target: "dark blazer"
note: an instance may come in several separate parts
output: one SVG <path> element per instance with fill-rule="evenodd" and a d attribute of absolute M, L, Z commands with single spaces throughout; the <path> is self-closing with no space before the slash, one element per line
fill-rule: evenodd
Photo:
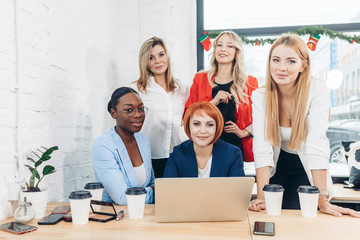
<path fill-rule="evenodd" d="M 235 177 L 244 176 L 243 164 L 243 160 L 241 152 L 239 148 L 220 139 L 218 139 L 214 144 L 213 148 L 212 159 L 212 163 L 210 173 L 210 177 L 226 177 L 230 176 Z M 164 172 L 164 177 L 198 177 L 198 167 L 192 140 L 188 140 L 175 147 L 168 160 Z"/>

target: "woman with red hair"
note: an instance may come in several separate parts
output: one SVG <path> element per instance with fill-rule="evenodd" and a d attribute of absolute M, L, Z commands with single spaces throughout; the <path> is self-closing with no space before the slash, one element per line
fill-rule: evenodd
<path fill-rule="evenodd" d="M 209 102 L 201 101 L 193 104 L 189 107 L 184 117 L 184 126 L 185 132 L 190 139 L 175 147 L 173 152 L 170 156 L 166 165 L 164 173 L 164 177 L 197 177 L 201 178 L 216 177 L 239 176 L 244 176 L 243 164 L 243 160 L 241 152 L 239 148 L 220 139 L 224 125 L 223 117 L 220 111 L 216 106 Z"/>

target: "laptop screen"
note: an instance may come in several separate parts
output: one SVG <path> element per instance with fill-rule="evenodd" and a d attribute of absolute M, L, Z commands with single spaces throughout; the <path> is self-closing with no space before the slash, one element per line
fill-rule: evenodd
<path fill-rule="evenodd" d="M 255 180 L 254 177 L 225 177 L 221 178 L 157 178 L 155 181 L 155 214 L 157 222 L 183 222 L 206 221 L 242 221 L 246 219 L 247 212 L 251 198 L 252 191 Z"/>

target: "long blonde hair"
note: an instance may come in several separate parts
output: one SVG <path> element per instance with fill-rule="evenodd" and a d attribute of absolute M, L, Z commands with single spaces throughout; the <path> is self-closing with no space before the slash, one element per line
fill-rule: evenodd
<path fill-rule="evenodd" d="M 266 117 L 266 139 L 272 144 L 276 146 L 280 146 L 279 115 L 279 96 L 278 87 L 276 83 L 273 79 L 270 72 L 270 63 L 273 50 L 280 45 L 284 45 L 293 49 L 297 53 L 301 60 L 304 68 L 302 72 L 300 72 L 294 84 L 294 99 L 295 97 L 294 116 L 292 117 L 291 134 L 289 145 L 289 149 L 299 149 L 301 145 L 306 139 L 308 132 L 308 123 L 306 117 L 306 108 L 311 79 L 310 72 L 310 59 L 307 47 L 304 41 L 296 34 L 282 34 L 273 44 L 270 50 L 268 58 L 266 80 L 265 86 L 266 98 L 266 109 L 265 113 Z"/>
<path fill-rule="evenodd" d="M 236 49 L 235 56 L 233 63 L 232 71 L 233 83 L 230 89 L 230 92 L 234 98 L 237 108 L 240 103 L 248 103 L 248 96 L 246 93 L 247 88 L 246 85 L 248 78 L 245 69 L 243 49 L 243 44 L 240 38 L 237 34 L 232 31 L 222 31 L 216 38 L 213 43 L 214 48 L 210 62 L 210 69 L 208 72 L 208 79 L 212 87 L 216 86 L 212 81 L 213 76 L 217 73 L 218 69 L 218 63 L 216 59 L 215 50 L 216 52 L 217 43 L 220 37 L 225 34 L 228 34 L 232 40 L 232 43 Z"/>
<path fill-rule="evenodd" d="M 141 47 L 140 49 L 139 56 L 139 64 L 140 76 L 138 80 L 134 81 L 137 85 L 138 88 L 140 92 L 145 92 L 146 94 L 146 90 L 148 83 L 149 78 L 152 74 L 148 66 L 148 62 L 150 57 L 151 50 L 154 46 L 159 45 L 163 47 L 166 54 L 168 58 L 168 67 L 165 73 L 165 77 L 166 85 L 168 91 L 174 91 L 178 84 L 176 79 L 173 77 L 171 69 L 171 65 L 170 56 L 168 52 L 167 48 L 164 42 L 161 38 L 156 37 L 152 37 L 144 42 Z"/>

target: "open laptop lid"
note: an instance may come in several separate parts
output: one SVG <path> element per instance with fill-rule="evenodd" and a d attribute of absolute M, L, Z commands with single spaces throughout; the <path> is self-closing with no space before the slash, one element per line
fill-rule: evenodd
<path fill-rule="evenodd" d="M 242 221 L 246 219 L 248 209 L 251 198 L 252 191 L 254 183 L 254 177 L 232 177 L 216 178 L 159 178 L 155 179 L 155 218 L 157 222 L 183 222 L 206 221 Z"/>

